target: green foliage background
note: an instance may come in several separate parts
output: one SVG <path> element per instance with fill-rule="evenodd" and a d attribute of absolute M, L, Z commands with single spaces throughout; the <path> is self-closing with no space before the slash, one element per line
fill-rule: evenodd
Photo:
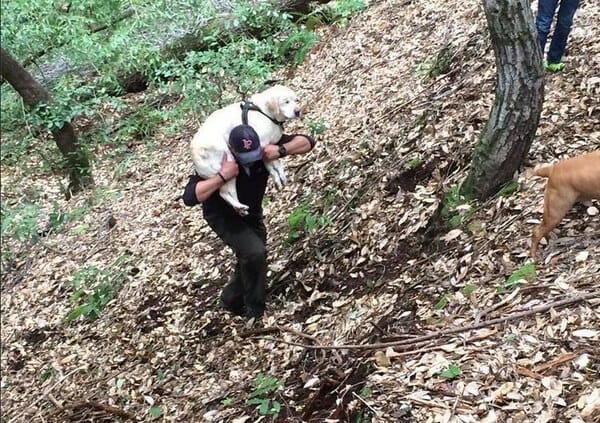
<path fill-rule="evenodd" d="M 276 68 L 300 63 L 317 38 L 303 22 L 286 13 L 278 12 L 267 2 L 231 1 L 231 10 L 225 15 L 211 1 L 191 0 L 187 2 L 127 0 L 87 0 L 74 2 L 68 0 L 2 1 L 2 46 L 21 62 L 35 61 L 27 69 L 49 88 L 55 100 L 53 106 L 42 105 L 31 113 L 25 110 L 20 99 L 8 84 L 2 84 L 1 128 L 3 135 L 2 164 L 16 164 L 24 154 L 36 154 L 47 169 L 59 161 L 55 149 L 40 141 L 39 128 L 52 129 L 76 118 L 93 123 L 79 134 L 89 153 L 98 155 L 103 144 L 122 144 L 152 136 L 156 128 L 169 121 L 171 130 L 176 130 L 179 122 L 191 114 L 198 120 L 216 108 L 245 94 L 256 91 Z M 142 124 L 149 114 L 126 113 L 131 105 L 123 99 L 119 78 L 137 70 L 151 83 L 144 95 L 145 104 L 156 104 L 166 97 L 180 99 L 175 106 L 150 115 L 150 122 Z M 344 21 L 366 5 L 360 0 L 333 1 L 309 15 L 312 22 Z M 209 48 L 177 54 L 166 48 L 186 35 L 187 43 L 200 43 Z M 127 114 L 128 122 L 117 127 L 111 116 L 117 112 Z"/>
<path fill-rule="evenodd" d="M 0 129 L 2 136 L 0 154 L 3 173 L 11 168 L 10 184 L 3 178 L 1 209 L 1 232 L 3 243 L 1 269 L 9 272 L 33 244 L 51 232 L 68 231 L 72 234 L 86 233 L 88 225 L 82 222 L 86 209 L 104 201 L 111 192 L 94 189 L 87 205 L 61 207 L 42 188 L 19 185 L 22 179 L 56 177 L 62 183 L 62 158 L 48 132 L 70 121 L 75 127 L 79 141 L 92 161 L 108 161 L 114 169 L 112 189 L 118 194 L 118 182 L 140 155 L 151 154 L 157 140 L 178 132 L 184 123 L 194 120 L 198 122 L 215 109 L 261 89 L 278 68 L 300 64 L 317 39 L 313 29 L 319 25 L 336 23 L 342 25 L 352 16 L 366 7 L 362 0 L 341 0 L 318 6 L 303 18 L 277 11 L 267 2 L 228 1 L 229 9 L 217 10 L 214 2 L 203 0 L 179 2 L 163 0 L 12 0 L 1 2 L 2 47 L 20 62 L 53 96 L 53 104 L 40 104 L 33 110 L 27 110 L 19 96 L 7 82 L 0 87 Z M 138 71 L 148 83 L 147 90 L 125 96 L 120 83 L 123 76 Z M 171 48 L 181 40 L 203 48 L 179 50 Z M 307 210 L 301 217 L 308 232 L 314 225 Z M 313 135 L 324 131 L 324 122 L 314 122 L 310 128 Z"/>

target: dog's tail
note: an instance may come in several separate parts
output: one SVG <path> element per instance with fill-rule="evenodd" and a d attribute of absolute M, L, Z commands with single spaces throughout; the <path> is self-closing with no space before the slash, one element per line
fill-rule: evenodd
<path fill-rule="evenodd" d="M 534 172 L 535 175 L 543 177 L 547 177 L 546 178 L 550 176 L 550 172 L 553 166 L 552 164 L 547 164 L 543 165 L 540 165 L 535 167 Z"/>

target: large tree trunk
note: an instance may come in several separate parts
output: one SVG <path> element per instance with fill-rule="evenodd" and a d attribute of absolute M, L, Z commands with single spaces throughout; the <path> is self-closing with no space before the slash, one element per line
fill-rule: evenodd
<path fill-rule="evenodd" d="M 495 54 L 497 70 L 496 98 L 491 110 L 487 124 L 474 149 L 470 171 L 460 190 L 462 195 L 468 198 L 485 199 L 497 192 L 499 188 L 511 180 L 530 149 L 538 124 L 543 104 L 543 80 L 544 74 L 540 49 L 536 39 L 533 15 L 530 6 L 529 0 L 483 0 L 489 30 Z"/>
<path fill-rule="evenodd" d="M 69 122 L 65 122 L 61 128 L 51 131 L 55 141 L 65 160 L 66 167 L 70 178 L 69 191 L 68 196 L 72 192 L 76 192 L 92 182 L 89 163 L 87 156 L 82 150 L 78 144 L 76 136 L 72 126 Z M 51 103 L 51 97 L 44 87 L 31 76 L 10 54 L 0 47 L 0 73 L 5 79 L 21 96 L 27 106 L 33 107 L 40 103 Z"/>

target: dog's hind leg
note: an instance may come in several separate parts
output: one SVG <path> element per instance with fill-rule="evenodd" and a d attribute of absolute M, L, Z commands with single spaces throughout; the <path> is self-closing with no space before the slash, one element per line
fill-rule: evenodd
<path fill-rule="evenodd" d="M 240 215 L 244 216 L 248 214 L 249 207 L 239 202 L 237 194 L 236 183 L 236 179 L 234 178 L 226 182 L 220 189 L 220 196 L 236 210 Z"/>

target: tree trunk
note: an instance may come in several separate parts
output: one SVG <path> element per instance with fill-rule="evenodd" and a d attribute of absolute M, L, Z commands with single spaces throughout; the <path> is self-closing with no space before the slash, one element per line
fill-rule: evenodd
<path fill-rule="evenodd" d="M 69 188 L 70 193 L 79 191 L 92 182 L 89 163 L 87 156 L 82 150 L 78 144 L 76 135 L 72 126 L 69 122 L 65 122 L 61 128 L 51 131 L 55 141 L 65 160 L 67 170 L 69 174 L 70 181 Z M 21 96 L 26 105 L 30 107 L 34 107 L 40 103 L 50 103 L 52 100 L 50 95 L 10 54 L 0 47 L 0 73 L 6 80 Z"/>
<path fill-rule="evenodd" d="M 540 49 L 536 39 L 533 15 L 531 11 L 529 0 L 483 0 L 489 30 L 495 54 L 497 70 L 496 98 L 491 110 L 487 124 L 474 149 L 470 171 L 459 192 L 467 198 L 486 199 L 495 193 L 505 184 L 511 180 L 530 149 L 538 124 L 543 104 L 543 80 L 544 74 Z"/>

